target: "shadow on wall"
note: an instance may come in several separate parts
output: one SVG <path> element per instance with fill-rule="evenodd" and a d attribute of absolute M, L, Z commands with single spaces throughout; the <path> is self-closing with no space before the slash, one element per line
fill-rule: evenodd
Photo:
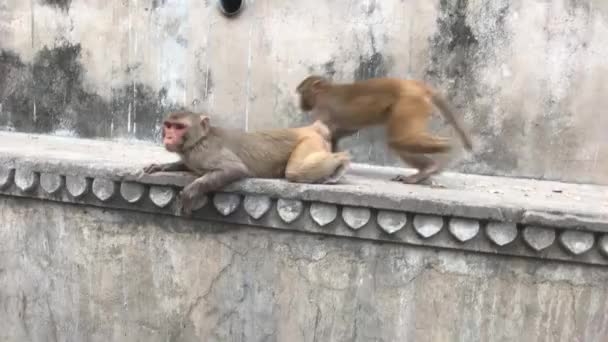
<path fill-rule="evenodd" d="M 158 138 L 160 121 L 167 110 L 182 109 L 175 105 L 167 104 L 166 90 L 162 89 L 157 92 L 139 82 L 112 89 L 111 100 L 105 99 L 84 87 L 83 80 L 84 69 L 79 60 L 81 49 L 80 45 L 64 44 L 53 48 L 45 47 L 36 54 L 31 64 L 24 64 L 17 54 L 6 50 L 0 50 L 0 95 L 0 125 L 6 129 L 32 133 L 59 133 L 84 137 L 131 137 L 147 140 Z"/>
<path fill-rule="evenodd" d="M 42 0 L 41 2 L 58 8 L 62 10 L 67 12 L 69 10 L 72 0 Z"/>

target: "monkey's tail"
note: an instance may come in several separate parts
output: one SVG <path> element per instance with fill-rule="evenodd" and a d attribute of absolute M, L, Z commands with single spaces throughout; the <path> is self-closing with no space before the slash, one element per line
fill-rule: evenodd
<path fill-rule="evenodd" d="M 472 150 L 472 143 L 469 137 L 466 133 L 461 123 L 455 116 L 448 103 L 446 99 L 440 95 L 434 92 L 431 92 L 431 98 L 433 103 L 440 111 L 446 120 L 454 127 L 462 141 L 466 149 L 470 151 Z"/>

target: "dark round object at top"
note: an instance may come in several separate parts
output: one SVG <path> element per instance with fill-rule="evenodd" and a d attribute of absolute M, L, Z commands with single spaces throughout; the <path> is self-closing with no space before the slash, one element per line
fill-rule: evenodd
<path fill-rule="evenodd" d="M 237 14 L 241 11 L 244 6 L 244 0 L 219 0 L 219 7 L 223 14 L 227 16 L 233 16 Z"/>

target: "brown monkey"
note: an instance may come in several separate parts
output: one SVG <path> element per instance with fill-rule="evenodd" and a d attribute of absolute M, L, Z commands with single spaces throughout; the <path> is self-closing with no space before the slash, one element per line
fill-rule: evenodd
<path fill-rule="evenodd" d="M 176 112 L 168 115 L 163 124 L 163 142 L 166 149 L 179 155 L 180 161 L 161 165 L 153 164 L 144 168 L 144 172 L 149 173 L 161 171 L 192 171 L 200 177 L 184 188 L 179 196 L 184 214 L 189 215 L 192 210 L 193 200 L 200 195 L 217 190 L 234 181 L 248 177 L 273 178 L 286 178 L 293 182 L 320 183 L 336 183 L 346 171 L 350 161 L 347 153 L 331 153 L 328 140 L 330 131 L 323 123 L 318 122 L 306 127 L 270 130 L 255 132 L 246 132 L 224 129 L 210 125 L 208 117 L 188 112 Z"/>
<path fill-rule="evenodd" d="M 303 80 L 296 89 L 300 97 L 300 108 L 305 111 L 313 111 L 317 119 L 322 121 L 330 128 L 332 136 L 331 150 L 334 152 L 339 139 L 354 133 L 363 127 L 385 123 L 388 139 L 388 144 L 405 162 L 418 169 L 417 173 L 407 177 L 400 175 L 392 179 L 406 183 L 418 183 L 440 171 L 439 163 L 421 154 L 446 152 L 451 148 L 447 138 L 432 136 L 427 130 L 427 124 L 433 105 L 439 108 L 444 117 L 454 126 L 467 149 L 472 150 L 471 141 L 449 107 L 447 101 L 428 86 L 421 82 L 413 80 L 403 80 L 392 78 L 378 78 L 347 84 L 333 84 L 323 77 L 312 75 Z"/>

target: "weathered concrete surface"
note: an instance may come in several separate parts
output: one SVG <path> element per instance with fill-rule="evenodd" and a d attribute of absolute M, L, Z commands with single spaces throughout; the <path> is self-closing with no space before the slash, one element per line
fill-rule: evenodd
<path fill-rule="evenodd" d="M 473 134 L 476 152 L 454 160 L 452 168 L 457 171 L 608 184 L 608 121 L 607 108 L 608 8 L 605 0 L 493 0 L 425 0 L 297 1 L 251 0 L 237 19 L 225 19 L 219 12 L 214 1 L 161 0 L 155 1 L 44 0 L 36 1 L 7 0 L 0 2 L 0 126 L 8 130 L 96 137 L 157 139 L 160 119 L 164 111 L 184 107 L 212 112 L 216 124 L 247 129 L 294 126 L 310 120 L 297 110 L 294 88 L 303 77 L 312 72 L 325 74 L 344 81 L 384 75 L 425 79 L 447 94 Z M 369 129 L 350 139 L 342 147 L 352 150 L 356 161 L 388 165 L 401 164 L 385 147 L 381 129 Z M 453 135 L 453 131 L 437 115 L 432 126 L 443 135 Z"/>
<path fill-rule="evenodd" d="M 7 341 L 439 341 L 567 341 L 604 342 L 608 337 L 608 274 L 604 268 L 516 259 L 432 250 L 272 231 L 236 226 L 221 226 L 129 211 L 112 211 L 11 197 L 0 197 L 0 340 Z"/>
<path fill-rule="evenodd" d="M 337 185 L 316 185 L 289 183 L 283 180 L 252 179 L 227 187 L 226 190 L 265 194 L 269 196 L 335 203 L 347 205 L 398 210 L 441 215 L 450 215 L 570 228 L 582 227 L 603 232 L 608 232 L 608 187 L 603 186 L 500 177 L 444 173 L 433 178 L 434 185 L 407 185 L 388 181 L 394 174 L 412 172 L 411 170 L 355 165 L 345 178 Z M 142 143 L 128 143 L 13 133 L 0 133 L 0 164 L 5 167 L 24 167 L 43 172 L 53 172 L 64 174 L 96 176 L 119 180 L 141 180 L 151 184 L 184 186 L 192 180 L 192 176 L 166 174 L 146 176 L 141 176 L 141 167 L 153 162 L 172 161 L 177 158 L 160 147 Z"/>

